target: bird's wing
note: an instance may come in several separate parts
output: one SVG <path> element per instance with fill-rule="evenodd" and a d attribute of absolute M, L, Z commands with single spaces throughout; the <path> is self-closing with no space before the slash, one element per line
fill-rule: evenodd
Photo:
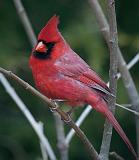
<path fill-rule="evenodd" d="M 89 67 L 87 63 L 80 58 L 77 54 L 65 54 L 57 60 L 55 64 L 57 71 L 64 75 L 75 79 L 96 90 L 106 94 L 109 95 L 113 96 L 110 92 L 109 88 L 107 86 L 95 72 Z"/>

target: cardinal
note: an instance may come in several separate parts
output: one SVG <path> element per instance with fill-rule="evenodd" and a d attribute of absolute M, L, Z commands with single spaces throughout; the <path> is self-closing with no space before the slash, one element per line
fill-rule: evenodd
<path fill-rule="evenodd" d="M 90 67 L 84 60 L 71 49 L 69 44 L 65 40 L 61 34 L 58 29 L 59 18 L 55 14 L 48 22 L 44 28 L 41 31 L 38 36 L 38 40 L 36 45 L 33 49 L 30 58 L 30 67 L 31 67 L 35 83 L 36 86 L 40 92 L 49 98 L 53 100 L 57 100 L 64 101 L 73 106 L 79 106 L 85 104 L 89 104 L 97 111 L 103 114 L 110 122 L 126 144 L 137 160 L 137 156 L 131 143 L 121 127 L 110 110 L 109 110 L 106 98 L 108 96 L 112 96 L 110 90 L 105 83 Z"/>

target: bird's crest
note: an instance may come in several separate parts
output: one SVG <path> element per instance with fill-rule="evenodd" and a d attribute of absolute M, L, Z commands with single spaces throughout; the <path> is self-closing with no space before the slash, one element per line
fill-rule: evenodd
<path fill-rule="evenodd" d="M 58 41 L 61 36 L 61 35 L 57 27 L 59 23 L 59 17 L 55 15 L 47 22 L 47 23 L 43 29 L 41 31 L 38 36 L 38 40 L 40 41 L 41 40 L 48 42 L 53 42 L 51 41 L 55 42 Z"/>

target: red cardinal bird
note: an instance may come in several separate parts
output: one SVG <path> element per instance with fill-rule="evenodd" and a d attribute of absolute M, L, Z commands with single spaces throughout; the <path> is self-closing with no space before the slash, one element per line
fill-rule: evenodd
<path fill-rule="evenodd" d="M 35 82 L 37 88 L 46 96 L 54 100 L 59 100 L 67 101 L 71 106 L 75 106 L 83 104 L 89 104 L 95 109 L 103 114 L 111 123 L 115 129 L 127 145 L 135 157 L 138 158 L 129 140 L 117 121 L 109 109 L 107 103 L 105 99 L 106 95 L 111 95 L 109 88 L 107 86 L 101 79 L 89 66 L 86 62 L 82 59 L 71 49 L 69 45 L 64 39 L 59 31 L 57 27 L 59 20 L 57 16 L 53 16 L 46 25 L 41 31 L 38 36 L 38 41 L 32 52 L 30 59 L 30 64 Z"/>

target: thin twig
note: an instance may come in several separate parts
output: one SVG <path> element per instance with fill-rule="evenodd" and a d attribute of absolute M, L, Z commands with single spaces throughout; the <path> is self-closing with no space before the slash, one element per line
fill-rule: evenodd
<path fill-rule="evenodd" d="M 115 105 L 128 111 L 133 113 L 138 116 L 139 116 L 139 112 L 136 111 L 128 108 L 122 105 L 116 103 Z"/>
<path fill-rule="evenodd" d="M 124 160 L 124 158 L 119 155 L 115 152 L 110 152 L 109 156 L 110 154 L 110 157 L 112 157 L 116 160 Z"/>
<path fill-rule="evenodd" d="M 48 160 L 47 152 L 46 151 L 45 147 L 41 141 L 40 142 L 40 146 L 42 154 L 42 156 L 43 160 Z M 45 130 L 43 128 L 43 123 L 41 122 L 37 123 L 40 125 L 41 130 Z"/>
<path fill-rule="evenodd" d="M 92 109 L 92 106 L 91 108 L 89 104 L 84 110 L 76 122 L 76 125 L 79 126 L 81 125 L 87 116 L 88 116 Z M 127 64 L 127 68 L 130 69 L 139 61 L 139 54 L 138 54 Z M 69 144 L 71 140 L 75 133 L 73 129 L 71 129 L 68 134 L 67 133 L 66 140 L 67 144 Z M 121 78 L 121 74 L 119 72 L 117 75 L 117 79 Z M 107 84 L 108 86 L 109 81 Z"/>
<path fill-rule="evenodd" d="M 61 119 L 60 115 L 56 112 L 52 113 L 54 114 L 55 123 L 57 136 L 57 144 L 60 154 L 60 160 L 68 160 L 68 145 L 65 140 L 64 127 L 63 121 L 61 121 Z"/>
<path fill-rule="evenodd" d="M 42 129 L 40 127 L 38 123 L 37 123 L 32 115 L 28 109 L 22 101 L 15 91 L 4 76 L 2 75 L 4 74 L 0 73 L 0 81 L 3 85 L 7 92 L 11 97 L 14 101 L 25 116 L 31 125 L 38 136 L 38 137 L 45 148 L 45 149 L 47 152 L 51 160 L 56 160 L 56 157 L 51 147 L 51 146 L 48 141 L 44 134 Z"/>
<path fill-rule="evenodd" d="M 13 0 L 14 3 L 18 14 L 22 23 L 24 27 L 28 37 L 33 48 L 34 46 L 35 45 L 37 40 L 36 41 L 36 37 L 31 25 L 31 24 L 29 20 L 26 12 L 23 5 L 22 4 L 21 0 Z"/>
<path fill-rule="evenodd" d="M 75 130 L 76 134 L 80 139 L 83 143 L 91 157 L 96 160 L 98 160 L 99 159 L 98 154 L 94 147 L 93 146 L 87 138 L 81 129 L 78 127 L 77 126 L 69 116 L 69 115 L 62 111 L 55 103 L 45 96 L 38 91 L 26 82 L 21 79 L 20 78 L 10 71 L 8 71 L 0 67 L 0 72 L 16 81 L 18 83 L 34 95 L 38 97 L 42 100 L 49 105 L 49 108 L 56 111 L 60 115 L 62 120 L 65 122 L 71 127 Z"/>
<path fill-rule="evenodd" d="M 126 65 L 126 63 L 119 48 L 118 49 L 118 67 L 122 76 L 123 81 L 129 97 L 133 106 L 134 110 L 139 111 L 139 96 L 136 88 L 135 85 Z M 109 44 L 108 38 L 109 36 L 109 26 L 105 16 L 102 10 L 98 1 L 99 0 L 88 0 L 91 7 L 96 16 L 96 18 L 98 22 L 100 29 L 107 43 L 108 46 Z M 136 116 L 136 127 L 137 143 L 137 151 L 139 157 L 139 117 Z"/>
<path fill-rule="evenodd" d="M 137 53 L 133 59 L 127 64 L 127 69 L 130 70 L 139 60 L 139 53 Z M 118 73 L 117 76 L 118 80 L 121 76 L 121 73 Z"/>

